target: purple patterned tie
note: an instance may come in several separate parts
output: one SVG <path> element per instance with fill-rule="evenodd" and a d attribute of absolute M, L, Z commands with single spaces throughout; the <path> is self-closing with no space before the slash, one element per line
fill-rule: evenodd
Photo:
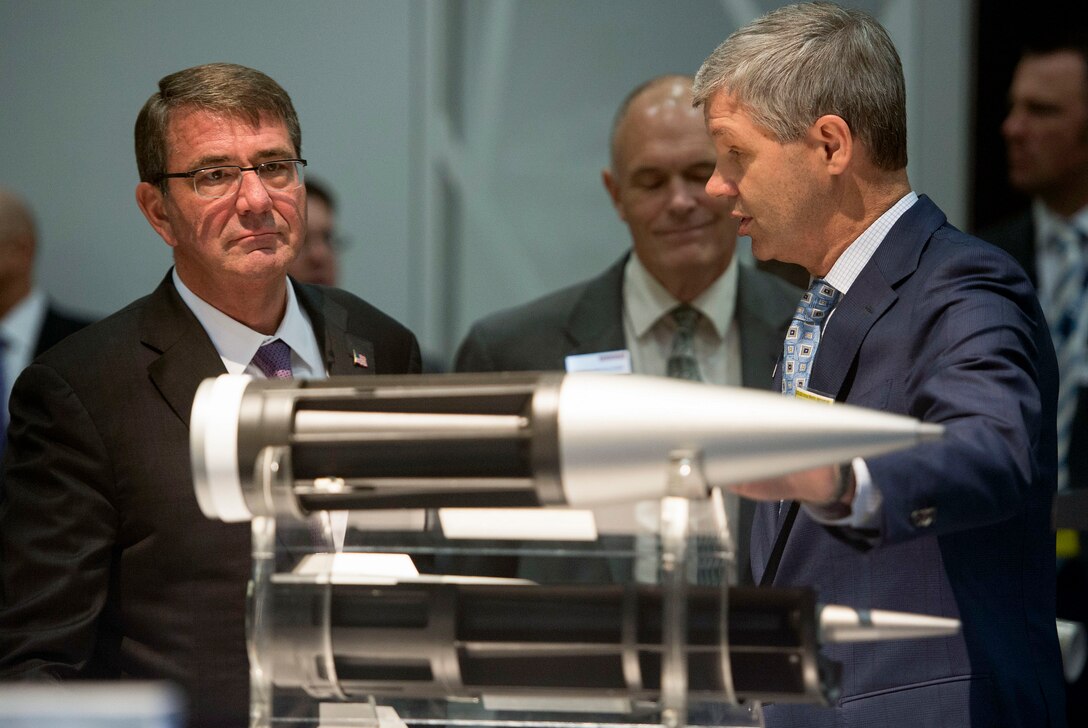
<path fill-rule="evenodd" d="M 279 338 L 261 346 L 252 359 L 252 363 L 270 379 L 292 379 L 291 358 L 291 348 Z"/>

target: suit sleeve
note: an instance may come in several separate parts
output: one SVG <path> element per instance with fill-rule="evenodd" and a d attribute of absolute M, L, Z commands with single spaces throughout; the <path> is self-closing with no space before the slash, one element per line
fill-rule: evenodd
<path fill-rule="evenodd" d="M 903 330 L 885 330 L 864 356 L 890 376 L 878 383 L 887 388 L 888 409 L 946 426 L 945 438 L 913 449 L 866 461 L 883 498 L 881 533 L 885 542 L 898 542 L 922 535 L 942 535 L 993 524 L 1027 512 L 1047 509 L 1055 486 L 1056 448 L 1054 431 L 1057 369 L 1048 333 L 1030 284 L 1009 257 L 974 250 L 951 258 L 921 276 L 921 287 L 897 321 L 914 329 L 913 336 L 903 337 Z M 898 336 L 912 341 L 907 349 L 879 343 Z M 906 362 L 893 362 L 891 353 L 905 354 Z"/>
<path fill-rule="evenodd" d="M 0 504 L 0 677 L 57 678 L 76 676 L 98 647 L 95 643 L 96 625 L 104 607 L 110 575 L 111 550 L 119 522 L 107 484 L 108 459 L 97 431 L 77 395 L 52 368 L 32 363 L 17 380 L 11 399 L 11 420 Z"/>

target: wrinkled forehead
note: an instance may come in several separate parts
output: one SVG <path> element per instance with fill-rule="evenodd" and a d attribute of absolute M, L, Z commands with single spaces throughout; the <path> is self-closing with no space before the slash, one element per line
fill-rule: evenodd
<path fill-rule="evenodd" d="M 750 111 L 737 97 L 724 90 L 719 90 L 712 94 L 701 108 L 703 121 L 710 137 L 714 138 L 736 130 L 740 126 L 747 126 L 753 123 Z"/>
<path fill-rule="evenodd" d="M 285 121 L 274 114 L 265 112 L 257 115 L 227 113 L 195 107 L 177 110 L 169 119 L 166 132 L 166 152 L 168 160 L 178 162 L 230 163 L 241 152 L 246 159 L 265 159 L 295 156 L 295 150 Z"/>

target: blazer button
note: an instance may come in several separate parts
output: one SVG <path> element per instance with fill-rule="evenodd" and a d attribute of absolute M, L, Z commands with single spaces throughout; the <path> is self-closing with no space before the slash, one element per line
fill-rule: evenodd
<path fill-rule="evenodd" d="M 931 526 L 935 519 L 936 511 L 936 507 L 928 507 L 915 510 L 911 514 L 911 520 L 914 526 L 918 528 L 927 528 Z"/>

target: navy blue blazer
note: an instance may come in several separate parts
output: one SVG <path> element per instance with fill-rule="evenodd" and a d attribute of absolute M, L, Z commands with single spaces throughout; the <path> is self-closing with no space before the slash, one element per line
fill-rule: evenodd
<path fill-rule="evenodd" d="M 865 461 L 884 501 L 875 534 L 820 526 L 801 509 L 785 547 L 774 585 L 813 585 L 821 602 L 961 618 L 962 632 L 953 637 L 824 646 L 824 653 L 843 664 L 842 695 L 832 708 L 778 705 L 767 707 L 767 726 L 1060 726 L 1065 724 L 1061 666 L 1054 625 L 1055 566 L 1050 511 L 1056 484 L 1056 360 L 1046 325 L 1031 283 L 1010 255 L 951 226 L 935 204 L 924 196 L 897 222 L 837 307 L 822 336 L 810 388 L 846 402 L 946 425 L 943 440 Z M 760 581 L 786 509 L 768 502 L 758 507 L 752 542 L 753 574 Z"/>

